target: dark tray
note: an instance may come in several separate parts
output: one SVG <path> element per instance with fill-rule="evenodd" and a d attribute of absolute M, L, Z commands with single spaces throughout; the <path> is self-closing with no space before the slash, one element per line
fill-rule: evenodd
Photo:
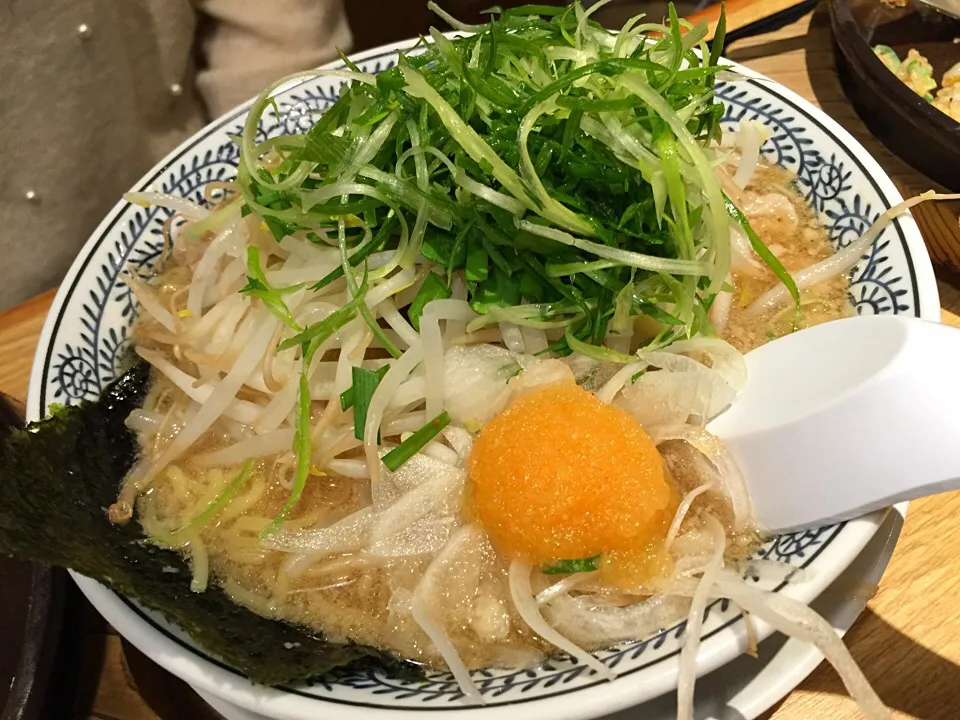
<path fill-rule="evenodd" d="M 912 47 L 930 60 L 939 86 L 943 73 L 960 60 L 960 45 L 953 40 L 960 37 L 960 21 L 938 13 L 926 7 L 912 4 L 904 8 L 891 8 L 876 0 L 830 0 L 830 10 L 837 69 L 844 90 L 858 114 L 873 134 L 893 152 L 925 175 L 953 191 L 960 191 L 960 125 L 903 85 L 873 53 L 872 47 L 881 43 L 890 46 L 903 58 Z"/>

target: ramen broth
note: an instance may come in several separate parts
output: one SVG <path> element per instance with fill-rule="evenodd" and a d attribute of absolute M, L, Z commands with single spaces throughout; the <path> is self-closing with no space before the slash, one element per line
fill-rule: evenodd
<path fill-rule="evenodd" d="M 198 592 L 206 582 L 219 584 L 236 602 L 262 615 L 306 625 L 333 639 L 378 647 L 435 667 L 444 667 L 442 657 L 409 612 L 413 593 L 431 559 L 427 557 L 381 558 L 359 554 L 332 554 L 309 564 L 303 572 L 291 573 L 291 554 L 262 547 L 259 534 L 276 517 L 289 496 L 295 461 L 290 451 L 255 461 L 249 481 L 213 521 L 196 530 L 179 534 L 175 543 L 201 569 Z M 551 647 L 535 636 L 518 615 L 510 598 L 507 566 L 484 537 L 474 542 L 473 552 L 451 561 L 433 599 L 435 609 L 442 609 L 444 627 L 468 668 L 532 665 L 551 652 Z M 208 467 L 203 457 L 250 435 L 239 423 L 221 418 L 184 456 L 161 472 L 138 501 L 138 518 L 147 534 L 157 538 L 190 522 L 234 480 L 240 467 Z M 776 167 L 761 166 L 744 192 L 744 210 L 756 231 L 789 270 L 804 268 L 832 253 L 828 235 L 795 188 L 791 174 Z M 752 318 L 745 310 L 749 303 L 777 282 L 765 266 L 757 278 L 735 273 L 732 307 L 722 336 L 742 352 L 792 330 L 850 314 L 847 277 L 831 280 L 804 293 L 799 316 L 792 307 Z M 351 479 L 313 468 L 302 497 L 284 528 L 326 527 L 371 504 L 369 479 Z M 144 409 L 165 419 L 159 433 L 143 443 L 147 459 L 155 459 L 186 419 L 187 405 L 180 390 L 156 372 L 157 379 Z M 731 510 L 721 494 L 707 492 L 683 522 L 690 527 L 709 514 L 721 521 L 728 535 L 726 557 L 731 561 L 747 556 L 757 543 L 756 532 L 734 533 Z M 660 446 L 671 479 L 680 494 L 702 483 L 702 459 L 684 443 L 668 442 Z M 196 259 L 180 254 L 156 284 L 161 297 L 173 304 L 190 279 L 187 267 Z M 636 602 L 642 597 L 588 584 L 582 586 L 614 607 Z M 138 333 L 137 343 L 167 353 L 171 350 Z M 557 579 L 534 574 L 535 594 Z M 190 357 L 168 358 L 189 367 Z M 673 622 L 682 618 L 687 608 L 679 606 Z M 676 557 L 690 550 L 678 542 Z M 141 320 L 140 331 L 152 321 Z M 660 628 L 640 628 L 648 634 Z M 343 439 L 349 447 L 352 435 Z M 360 447 L 352 455 L 362 457 Z"/>
<path fill-rule="evenodd" d="M 740 207 L 761 239 L 789 272 L 796 272 L 832 255 L 835 251 L 827 231 L 815 212 L 798 191 L 794 176 L 782 167 L 760 164 L 745 189 Z M 777 337 L 831 320 L 854 315 L 854 310 L 849 299 L 849 275 L 845 274 L 827 280 L 802 293 L 799 313 L 793 304 L 768 311 L 758 316 L 748 314 L 747 309 L 750 304 L 779 281 L 765 265 L 757 268 L 758 278 L 734 271 L 733 276 L 735 290 L 728 321 L 720 336 L 744 353 Z"/>

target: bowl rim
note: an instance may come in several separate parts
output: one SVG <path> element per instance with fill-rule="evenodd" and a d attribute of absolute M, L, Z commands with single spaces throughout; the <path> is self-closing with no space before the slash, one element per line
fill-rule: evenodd
<path fill-rule="evenodd" d="M 676 662 L 662 662 L 643 676 L 642 693 L 635 682 L 610 682 L 601 680 L 550 696 L 483 707 L 454 706 L 396 707 L 373 706 L 338 698 L 302 697 L 290 689 L 259 686 L 215 659 L 203 655 L 160 630 L 128 601 L 98 582 L 71 572 L 72 577 L 93 605 L 121 635 L 165 669 L 189 683 L 247 709 L 278 718 L 313 718 L 318 710 L 336 714 L 346 712 L 359 720 L 396 720 L 398 713 L 432 715 L 439 711 L 469 711 L 472 717 L 499 718 L 509 713 L 532 720 L 575 720 L 609 714 L 676 688 Z M 98 245 L 129 206 L 121 199 L 91 234 L 57 292 L 39 338 L 29 383 L 27 413 L 31 422 L 40 419 L 47 404 L 45 382 L 62 311 L 80 283 Z M 899 191 L 874 158 L 839 124 L 807 100 L 770 78 L 724 58 L 723 62 L 816 123 L 838 145 L 846 148 L 881 197 L 892 205 L 902 200 Z M 894 221 L 913 277 L 919 318 L 940 322 L 940 301 L 932 265 L 914 218 L 908 212 Z M 697 662 L 697 676 L 710 672 L 747 647 L 747 636 L 739 615 L 703 639 Z M 881 526 L 887 511 L 880 511 L 839 525 L 847 531 L 842 548 L 830 543 L 823 551 L 838 574 L 851 563 Z M 168 153 L 135 184 L 134 189 L 147 188 L 184 153 L 209 136 L 211 126 L 241 119 L 253 100 L 248 100 L 212 121 Z M 390 43 L 350 56 L 353 61 L 367 61 L 413 47 L 420 39 L 411 39 L 397 43 Z M 817 573 L 802 585 L 809 601 L 832 582 L 835 573 Z M 294 80 L 275 89 L 279 94 L 310 80 Z M 579 702 L 572 705 L 564 695 L 576 692 Z M 759 622 L 762 638 L 773 630 Z M 339 67 L 338 60 L 321 67 Z M 627 675 L 649 668 L 641 666 Z"/>

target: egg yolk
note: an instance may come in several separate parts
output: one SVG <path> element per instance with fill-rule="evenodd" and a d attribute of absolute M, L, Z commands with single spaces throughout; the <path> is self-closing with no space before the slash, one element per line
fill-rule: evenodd
<path fill-rule="evenodd" d="M 664 570 L 663 541 L 679 501 L 653 441 L 631 415 L 606 403 L 571 382 L 547 385 L 524 396 L 484 427 L 475 444 L 469 460 L 473 510 L 500 555 L 538 565 L 602 555 L 600 567 L 604 579 L 620 586 L 636 585 Z"/>

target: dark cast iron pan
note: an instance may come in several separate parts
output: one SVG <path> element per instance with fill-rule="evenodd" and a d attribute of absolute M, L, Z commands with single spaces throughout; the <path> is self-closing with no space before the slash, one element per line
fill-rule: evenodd
<path fill-rule="evenodd" d="M 960 125 L 907 88 L 891 73 L 873 53 L 873 45 L 882 44 L 892 47 L 902 59 L 912 47 L 930 61 L 939 87 L 944 72 L 960 60 L 960 25 L 960 21 L 912 1 L 906 8 L 891 8 L 876 0 L 829 0 L 837 71 L 845 92 L 858 114 L 873 134 L 893 152 L 923 174 L 953 191 L 960 191 Z"/>

